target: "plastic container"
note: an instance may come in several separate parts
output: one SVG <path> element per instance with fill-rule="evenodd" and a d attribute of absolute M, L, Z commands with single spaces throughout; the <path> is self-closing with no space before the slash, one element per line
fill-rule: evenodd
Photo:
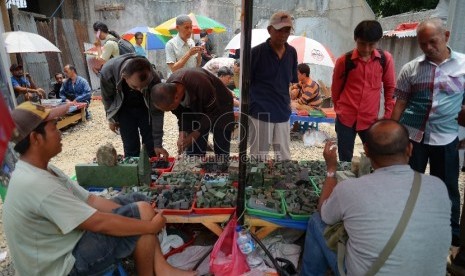
<path fill-rule="evenodd" d="M 0 195 L 3 203 L 5 202 L 5 198 L 7 193 L 7 187 L 2 184 L 4 183 L 0 181 Z"/>
<path fill-rule="evenodd" d="M 282 190 L 280 190 L 281 196 L 285 206 L 285 210 L 288 215 L 294 220 L 300 221 L 304 221 L 308 220 L 313 213 L 305 214 L 295 214 L 291 212 L 288 210 L 288 206 L 285 200 L 285 192 L 289 192 L 288 191 Z M 319 197 L 319 192 L 318 192 L 312 188 L 310 189 L 313 190 Z"/>
<path fill-rule="evenodd" d="M 286 214 L 285 204 L 281 196 L 281 208 L 282 212 L 280 213 L 269 212 L 267 211 L 251 208 L 248 205 L 248 201 L 247 198 L 245 204 L 246 206 L 246 210 L 248 214 L 266 217 L 277 218 L 283 218 L 287 215 Z"/>
<path fill-rule="evenodd" d="M 313 187 L 315 191 L 318 195 L 321 195 L 321 189 L 319 187 L 320 185 L 318 184 L 322 182 L 320 181 L 324 181 L 326 177 L 322 176 L 311 176 L 309 177 L 311 184 L 312 182 Z"/>
<path fill-rule="evenodd" d="M 225 208 L 198 208 L 195 202 L 193 209 L 193 213 L 198 214 L 232 214 L 236 209 L 235 207 Z"/>

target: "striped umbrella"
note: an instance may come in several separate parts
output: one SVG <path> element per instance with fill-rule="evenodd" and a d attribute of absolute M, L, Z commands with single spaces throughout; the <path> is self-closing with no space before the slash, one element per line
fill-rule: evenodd
<path fill-rule="evenodd" d="M 321 65 L 332 67 L 334 67 L 334 57 L 329 49 L 327 49 L 324 45 L 317 41 L 303 36 L 290 36 L 287 41 L 291 45 L 296 49 L 299 63 L 305 63 Z"/>
<path fill-rule="evenodd" d="M 199 34 L 201 30 L 205 30 L 209 33 L 215 32 L 216 33 L 221 33 L 226 31 L 226 27 L 222 24 L 208 17 L 191 13 L 188 16 L 191 18 L 193 26 L 193 34 Z M 171 19 L 170 19 L 159 25 L 154 29 L 162 34 L 167 35 L 171 35 L 177 33 L 176 28 L 176 17 Z"/>
<path fill-rule="evenodd" d="M 160 33 L 153 28 L 145 26 L 138 26 L 140 27 L 135 27 L 125 32 L 121 37 L 129 41 L 134 45 L 136 45 L 135 40 L 135 33 L 139 32 L 143 33 L 144 37 L 142 45 L 146 50 L 164 49 L 167 41 L 171 39 L 171 35 L 164 35 Z"/>

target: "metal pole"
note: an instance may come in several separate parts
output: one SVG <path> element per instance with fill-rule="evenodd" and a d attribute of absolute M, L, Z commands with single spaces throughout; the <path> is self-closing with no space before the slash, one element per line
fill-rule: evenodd
<path fill-rule="evenodd" d="M 243 212 L 245 208 L 244 204 L 245 196 L 246 176 L 247 154 L 248 124 L 249 96 L 250 80 L 251 48 L 251 41 L 253 10 L 253 0 L 242 0 L 241 27 L 241 46 L 240 50 L 241 68 L 241 85 L 240 89 L 241 93 L 240 126 L 239 162 L 239 176 L 237 200 L 236 210 L 239 217 L 238 224 L 243 226 L 244 218 Z"/>

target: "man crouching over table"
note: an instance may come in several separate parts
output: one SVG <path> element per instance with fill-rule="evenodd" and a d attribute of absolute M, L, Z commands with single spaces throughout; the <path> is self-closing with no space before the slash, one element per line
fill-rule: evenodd
<path fill-rule="evenodd" d="M 148 202 L 136 202 L 122 206 L 114 202 L 91 194 L 65 175 L 62 171 L 48 162 L 62 151 L 61 133 L 56 126 L 56 119 L 65 114 L 68 108 L 67 104 L 51 110 L 29 102 L 24 102 L 11 112 L 17 129 L 17 135 L 13 139 L 16 144 L 14 149 L 20 154 L 20 158 L 12 175 L 3 209 L 3 225 L 15 268 L 19 275 L 102 275 L 107 272 L 113 271 L 122 258 L 133 255 L 137 270 L 137 275 L 196 275 L 191 271 L 183 271 L 170 266 L 165 260 L 161 252 L 158 239 L 156 235 L 165 225 L 165 219 L 161 213 L 156 214 Z"/>

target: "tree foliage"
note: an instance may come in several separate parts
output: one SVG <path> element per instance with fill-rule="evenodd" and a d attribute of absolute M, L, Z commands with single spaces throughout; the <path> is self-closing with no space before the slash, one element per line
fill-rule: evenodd
<path fill-rule="evenodd" d="M 402 13 L 414 11 L 419 11 L 425 9 L 433 9 L 438 5 L 439 0 L 367 0 L 367 2 L 370 6 L 377 17 L 385 17 Z"/>

